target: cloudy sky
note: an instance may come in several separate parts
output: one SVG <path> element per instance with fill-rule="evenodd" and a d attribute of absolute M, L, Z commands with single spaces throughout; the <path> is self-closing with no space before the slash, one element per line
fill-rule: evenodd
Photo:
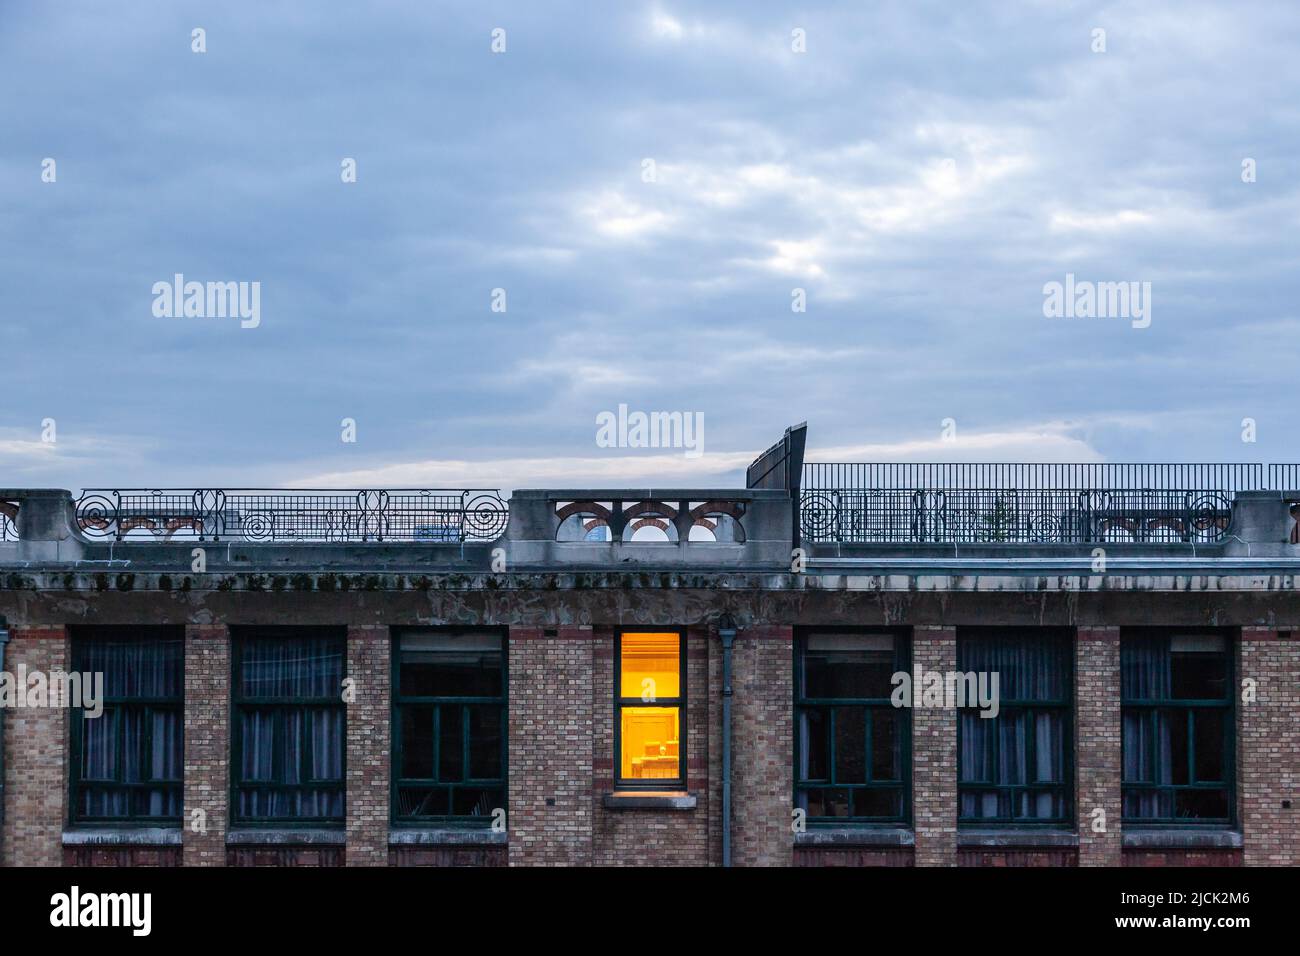
<path fill-rule="evenodd" d="M 530 2 L 229 3 L 0 1 L 0 486 L 562 486 L 740 483 L 742 466 L 793 422 L 810 421 L 810 460 L 1295 461 L 1300 324 L 1300 11 L 1293 2 L 990 3 Z M 597 446 L 596 417 L 619 407 L 703 414 L 704 456 Z M 260 326 L 219 318 L 156 317 L 152 287 L 180 272 L 189 280 L 260 282 Z M 1044 285 L 1072 273 L 1083 282 L 1151 282 L 1150 327 L 1124 319 L 1044 318 Z M 1258 442 L 1242 442 L 1242 419 L 1255 419 Z M 806 312 L 792 312 L 792 290 L 806 290 Z M 342 419 L 356 420 L 356 442 L 342 441 Z M 957 441 L 942 442 L 943 420 L 955 419 Z M 505 289 L 506 312 L 492 311 L 493 289 Z"/>

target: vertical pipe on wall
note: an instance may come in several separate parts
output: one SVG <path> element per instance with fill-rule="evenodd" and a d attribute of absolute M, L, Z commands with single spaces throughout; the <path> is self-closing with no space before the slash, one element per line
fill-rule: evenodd
<path fill-rule="evenodd" d="M 0 865 L 2 865 L 3 857 L 5 806 L 5 778 L 6 774 L 5 753 L 5 736 L 6 708 L 0 705 Z M 4 675 L 5 665 L 5 653 L 9 637 L 6 619 L 0 615 L 0 675 Z"/>
<path fill-rule="evenodd" d="M 731 715 L 732 693 L 732 651 L 736 630 L 734 622 L 728 614 L 724 614 L 719 623 L 718 631 L 723 651 L 722 725 L 722 862 L 724 867 L 731 867 L 731 744 L 732 736 Z"/>

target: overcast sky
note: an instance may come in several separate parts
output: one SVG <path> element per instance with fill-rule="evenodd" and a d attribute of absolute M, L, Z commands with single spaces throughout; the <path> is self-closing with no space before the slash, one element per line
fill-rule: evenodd
<path fill-rule="evenodd" d="M 1300 8 L 1293 2 L 990 3 L 534 2 L 229 3 L 0 1 L 0 486 L 517 486 L 740 484 L 743 465 L 792 423 L 809 420 L 810 460 L 1300 461 L 1297 429 L 1300 314 Z M 596 417 L 618 408 L 702 414 L 704 455 L 598 447 Z M 155 316 L 153 286 L 179 272 L 188 280 L 260 282 L 260 326 L 242 329 L 237 319 Z M 1124 319 L 1044 318 L 1044 285 L 1070 273 L 1083 282 L 1151 282 L 1149 328 Z M 1242 442 L 1244 418 L 1255 419 L 1258 442 Z M 791 311 L 793 289 L 806 290 L 806 312 Z M 356 420 L 356 442 L 342 441 L 342 419 Z M 491 311 L 493 289 L 505 289 L 506 312 Z M 942 441 L 943 420 L 956 420 L 956 442 Z"/>

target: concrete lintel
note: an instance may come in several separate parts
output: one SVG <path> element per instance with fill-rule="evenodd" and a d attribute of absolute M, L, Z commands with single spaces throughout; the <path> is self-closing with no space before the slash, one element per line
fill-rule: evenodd
<path fill-rule="evenodd" d="M 444 828 L 406 828 L 390 830 L 389 845 L 508 845 L 508 835 L 506 831 L 496 831 L 486 827 L 465 827 L 461 828 L 448 827 Z"/>
<path fill-rule="evenodd" d="M 1123 844 L 1124 848 L 1147 849 L 1235 849 L 1243 847 L 1243 838 L 1240 832 L 1228 830 L 1170 830 L 1153 829 L 1149 830 L 1125 830 L 1123 834 Z"/>
<path fill-rule="evenodd" d="M 694 793 L 678 792 L 620 791 L 622 792 L 605 793 L 603 797 L 604 809 L 617 811 L 634 810 L 658 810 L 687 811 L 697 809 L 697 797 Z"/>
<path fill-rule="evenodd" d="M 1006 829 L 959 830 L 957 842 L 959 847 L 997 847 L 1001 848 L 1028 847 L 1077 847 L 1079 842 L 1077 833 L 1069 831 L 1006 828 Z"/>
<path fill-rule="evenodd" d="M 182 844 L 182 836 L 180 828 L 148 827 L 104 827 L 67 830 L 62 833 L 62 843 L 66 846 L 178 846 Z"/>
<path fill-rule="evenodd" d="M 228 832 L 226 841 L 228 845 L 332 845 L 339 846 L 346 844 L 344 829 L 309 828 L 299 829 L 287 828 L 279 829 L 269 828 L 267 829 L 248 829 L 232 830 Z"/>
<path fill-rule="evenodd" d="M 911 828 L 863 825 L 855 827 L 814 827 L 795 835 L 795 844 L 799 846 L 834 847 L 854 847 L 861 846 L 884 847 L 915 846 L 915 833 Z"/>

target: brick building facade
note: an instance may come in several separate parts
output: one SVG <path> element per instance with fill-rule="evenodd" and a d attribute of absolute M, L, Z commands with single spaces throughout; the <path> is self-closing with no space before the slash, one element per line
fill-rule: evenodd
<path fill-rule="evenodd" d="M 958 543 L 942 548 L 799 540 L 799 489 L 758 487 L 743 490 L 515 492 L 507 525 L 482 538 L 228 543 L 200 512 L 134 514 L 146 536 L 122 534 L 127 508 L 119 502 L 112 551 L 67 493 L 0 492 L 18 513 L 19 540 L 0 544 L 0 616 L 6 636 L 2 672 L 56 674 L 84 660 L 126 660 L 99 728 L 74 707 L 3 707 L 3 865 L 263 866 L 505 866 L 721 865 L 727 845 L 732 866 L 1022 866 L 1297 865 L 1300 834 L 1294 807 L 1300 776 L 1300 618 L 1289 494 L 1237 494 L 1223 518 L 1225 543 L 1133 542 L 1108 545 L 1104 571 L 1092 547 Z M 900 703 L 882 683 L 910 675 L 1001 674 L 1001 714 L 916 693 Z M 650 519 L 666 540 L 641 542 L 635 530 Z M 174 650 L 182 682 L 166 683 Z"/>

